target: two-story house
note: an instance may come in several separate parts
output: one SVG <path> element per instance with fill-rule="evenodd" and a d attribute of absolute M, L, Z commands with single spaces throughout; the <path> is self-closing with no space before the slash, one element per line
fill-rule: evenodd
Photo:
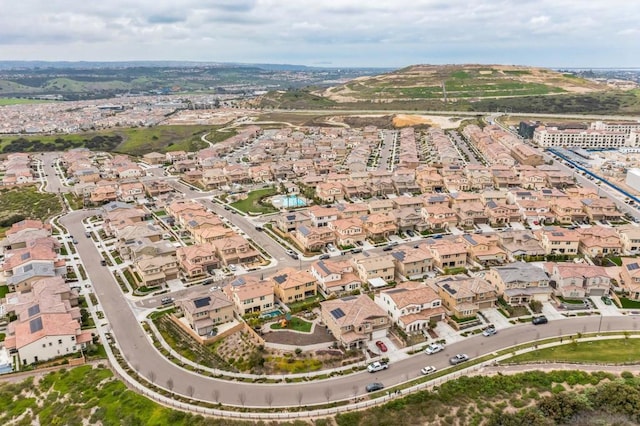
<path fill-rule="evenodd" d="M 367 341 L 377 340 L 386 337 L 390 325 L 389 316 L 367 295 L 363 294 L 356 296 L 349 296 L 339 299 L 330 299 L 321 303 L 321 318 L 337 341 L 347 350 L 365 347 Z"/>
<path fill-rule="evenodd" d="M 469 277 L 462 275 L 443 277 L 435 282 L 438 290 L 438 294 L 441 298 L 444 306 L 457 318 L 464 318 L 473 317 L 477 314 L 479 310 L 494 307 L 497 299 L 497 292 L 494 286 L 485 280 L 479 277 Z"/>
<path fill-rule="evenodd" d="M 326 260 L 318 260 L 311 265 L 310 272 L 316 280 L 318 289 L 325 297 L 335 294 L 340 294 L 357 290 L 361 288 L 361 280 L 356 274 L 355 269 L 352 263 L 346 260 L 334 260 L 328 259 Z"/>
<path fill-rule="evenodd" d="M 175 303 L 182 311 L 187 322 L 193 331 L 201 336 L 216 335 L 215 329 L 218 325 L 232 321 L 234 318 L 234 305 L 224 293 L 220 290 L 216 290 L 208 292 L 206 295 L 188 299 L 179 300 Z"/>
<path fill-rule="evenodd" d="M 317 283 L 315 277 L 307 271 L 302 271 L 289 267 L 281 270 L 275 275 L 270 278 L 273 283 L 275 296 L 281 302 L 287 304 L 301 301 L 310 297 L 316 296 L 317 292 Z"/>
<path fill-rule="evenodd" d="M 493 267 L 485 273 L 485 279 L 495 287 L 499 296 L 502 296 L 507 303 L 513 306 L 525 305 L 533 301 L 545 302 L 549 300 L 552 290 L 549 284 L 549 278 L 543 269 L 531 263 L 520 262 L 516 262 L 508 265 Z"/>
<path fill-rule="evenodd" d="M 442 300 L 435 290 L 423 283 L 410 281 L 399 284 L 396 288 L 381 291 L 375 298 L 375 303 L 387 312 L 392 321 L 407 333 L 419 332 L 429 327 L 429 323 L 443 320 L 445 316 L 445 310 L 442 306 Z"/>

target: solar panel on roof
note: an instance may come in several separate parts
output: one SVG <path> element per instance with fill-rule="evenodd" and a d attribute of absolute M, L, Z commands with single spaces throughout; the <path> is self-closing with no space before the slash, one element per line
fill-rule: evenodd
<path fill-rule="evenodd" d="M 202 298 L 194 300 L 194 304 L 196 308 L 201 308 L 209 305 L 211 301 L 211 298 L 207 296 L 207 297 Z"/>
<path fill-rule="evenodd" d="M 552 236 L 562 236 L 565 235 L 561 232 L 552 232 Z"/>
<path fill-rule="evenodd" d="M 24 272 L 28 272 L 32 270 L 33 270 L 33 265 L 31 264 L 29 264 L 25 266 L 23 270 Z"/>
<path fill-rule="evenodd" d="M 287 276 L 286 274 L 283 275 L 281 275 L 274 277 L 274 281 L 275 281 L 279 284 L 285 283 Z"/>
<path fill-rule="evenodd" d="M 43 329 L 42 317 L 37 317 L 29 322 L 30 330 L 31 334 L 39 331 Z"/>
<path fill-rule="evenodd" d="M 631 271 L 631 270 L 635 270 L 639 268 L 639 265 L 637 263 L 633 263 L 628 265 L 627 264 L 627 269 Z"/>
<path fill-rule="evenodd" d="M 448 285 L 450 284 L 447 284 L 443 285 L 443 288 L 449 292 L 451 294 L 456 294 L 457 292 L 457 290 L 456 290 L 450 286 Z"/>
<path fill-rule="evenodd" d="M 331 313 L 331 314 L 334 318 L 335 319 L 339 319 L 345 316 L 345 314 L 341 308 L 337 308 L 329 312 Z"/>
<path fill-rule="evenodd" d="M 21 260 L 25 260 L 30 258 L 30 256 L 31 256 L 29 252 L 28 252 L 21 254 Z"/>
<path fill-rule="evenodd" d="M 353 300 L 357 298 L 356 296 L 347 296 L 342 298 L 343 301 L 349 301 Z"/>
<path fill-rule="evenodd" d="M 28 316 L 31 317 L 40 313 L 39 304 L 37 304 L 28 308 Z"/>

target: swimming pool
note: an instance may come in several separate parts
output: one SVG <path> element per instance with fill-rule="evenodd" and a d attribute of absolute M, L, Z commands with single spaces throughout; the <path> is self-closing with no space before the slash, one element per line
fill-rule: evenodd
<path fill-rule="evenodd" d="M 271 202 L 276 208 L 281 208 L 285 209 L 292 208 L 303 207 L 307 205 L 307 201 L 303 198 L 296 195 L 280 195 L 272 197 Z"/>
<path fill-rule="evenodd" d="M 282 311 L 279 309 L 277 309 L 272 311 L 263 313 L 259 316 L 262 318 L 269 319 L 277 317 L 281 315 L 282 315 Z"/>

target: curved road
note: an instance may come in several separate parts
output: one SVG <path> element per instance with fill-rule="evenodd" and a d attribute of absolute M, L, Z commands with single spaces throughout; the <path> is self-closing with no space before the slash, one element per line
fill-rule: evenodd
<path fill-rule="evenodd" d="M 396 362 L 387 370 L 372 374 L 364 372 L 318 381 L 291 384 L 281 383 L 274 385 L 245 383 L 208 378 L 183 369 L 163 357 L 155 348 L 132 312 L 130 302 L 122 294 L 118 285 L 106 268 L 100 265 L 100 254 L 91 239 L 78 238 L 78 252 L 90 279 L 124 357 L 141 375 L 164 388 L 169 380 L 174 382 L 173 392 L 185 395 L 193 394 L 193 398 L 237 406 L 289 406 L 319 404 L 332 400 L 348 399 L 364 393 L 365 384 L 378 380 L 388 387 L 418 376 L 420 367 L 431 364 L 441 369 L 448 365 L 448 358 L 459 352 L 465 352 L 473 358 L 516 344 L 555 336 L 598 331 L 633 330 L 638 329 L 639 317 L 633 316 L 611 317 L 582 317 L 553 321 L 546 325 L 537 326 L 526 324 L 503 330 L 493 337 L 476 336 L 448 346 L 442 353 L 430 356 L 419 354 L 407 359 Z M 84 231 L 82 219 L 89 216 L 91 212 L 80 211 L 67 214 L 60 222 L 74 235 L 82 235 Z"/>

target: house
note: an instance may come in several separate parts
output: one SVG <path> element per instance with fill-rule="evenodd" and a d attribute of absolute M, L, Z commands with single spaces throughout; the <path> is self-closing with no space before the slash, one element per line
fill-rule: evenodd
<path fill-rule="evenodd" d="M 242 236 L 234 236 L 216 240 L 212 242 L 215 248 L 219 259 L 220 258 L 223 264 L 227 266 L 233 264 L 246 264 L 256 262 L 260 256 L 258 251 Z"/>
<path fill-rule="evenodd" d="M 280 213 L 276 216 L 275 221 L 275 227 L 280 231 L 284 233 L 288 233 L 293 231 L 300 226 L 311 226 L 312 222 L 307 211 L 299 210 L 300 211 L 284 212 Z"/>
<path fill-rule="evenodd" d="M 357 274 L 361 281 L 366 282 L 371 279 L 380 278 L 388 282 L 393 282 L 395 279 L 395 266 L 392 255 L 384 253 L 380 254 L 374 254 L 366 252 L 355 255 L 351 260 Z"/>
<path fill-rule="evenodd" d="M 316 280 L 318 289 L 325 297 L 335 294 L 340 294 L 361 289 L 361 279 L 356 275 L 354 266 L 351 262 L 344 260 L 327 260 L 318 260 L 311 265 L 310 272 Z"/>
<path fill-rule="evenodd" d="M 458 225 L 467 228 L 472 228 L 476 224 L 488 223 L 489 219 L 484 206 L 481 202 L 470 202 L 462 204 L 457 204 L 453 207 L 456 212 Z"/>
<path fill-rule="evenodd" d="M 555 294 L 564 298 L 581 298 L 593 296 L 605 296 L 610 294 L 611 288 L 611 278 L 604 267 L 592 265 L 584 263 L 562 262 L 555 263 L 547 262 L 545 267 Z"/>
<path fill-rule="evenodd" d="M 551 206 L 552 212 L 555 216 L 557 221 L 562 224 L 571 224 L 574 222 L 582 223 L 588 220 L 587 215 L 584 211 L 581 201 L 569 198 L 562 198 L 552 201 Z"/>
<path fill-rule="evenodd" d="M 403 330 L 407 333 L 419 332 L 425 329 L 429 328 L 430 323 L 438 321 L 444 320 L 446 312 L 442 305 L 442 300 L 436 291 L 423 283 L 412 281 L 408 281 L 398 285 L 394 289 L 383 290 L 377 295 L 374 300 L 376 304 L 386 311 L 391 320 Z"/>
<path fill-rule="evenodd" d="M 117 189 L 116 193 L 118 200 L 125 202 L 132 202 L 136 201 L 145 197 L 145 193 L 144 188 L 142 183 L 138 182 L 132 182 L 130 183 L 121 183 Z"/>
<path fill-rule="evenodd" d="M 442 238 L 440 239 L 430 239 L 419 245 L 420 248 L 428 250 L 432 253 L 433 257 L 434 266 L 443 271 L 450 269 L 466 267 L 467 261 L 467 247 L 460 239 L 448 239 Z"/>
<path fill-rule="evenodd" d="M 65 260 L 58 257 L 58 243 L 49 238 L 27 241 L 25 248 L 13 249 L 5 252 L 5 258 L 2 264 L 2 275 L 0 275 L 0 281 L 4 282 L 8 286 L 9 290 L 15 292 L 30 291 L 33 283 L 43 278 L 60 276 L 65 277 L 67 272 L 67 268 Z"/>
<path fill-rule="evenodd" d="M 324 202 L 332 203 L 334 202 L 343 200 L 344 198 L 342 187 L 341 183 L 337 183 L 321 182 L 316 187 L 316 196 Z"/>
<path fill-rule="evenodd" d="M 246 275 L 238 277 L 223 288 L 224 292 L 235 305 L 236 309 L 241 315 L 245 315 L 254 313 L 267 312 L 273 310 L 275 305 L 274 290 L 274 285 L 272 281 L 268 280 L 262 280 L 257 277 Z"/>
<path fill-rule="evenodd" d="M 450 229 L 458 224 L 458 218 L 454 210 L 448 206 L 440 205 L 432 205 L 428 206 L 424 206 L 421 211 L 424 221 L 429 228 L 438 229 Z"/>
<path fill-rule="evenodd" d="M 485 212 L 489 220 L 489 223 L 493 226 L 499 226 L 511 223 L 512 222 L 521 222 L 521 215 L 519 207 L 517 205 L 507 204 L 503 202 L 498 202 L 491 200 L 485 204 Z"/>
<path fill-rule="evenodd" d="M 508 229 L 497 234 L 500 246 L 504 249 L 511 258 L 537 257 L 545 255 L 545 251 L 541 244 L 531 231 L 527 230 L 516 230 Z"/>
<path fill-rule="evenodd" d="M 469 258 L 470 259 L 484 266 L 502 264 L 507 260 L 507 254 L 500 246 L 498 236 L 494 234 L 464 234 L 461 241 L 466 245 Z"/>
<path fill-rule="evenodd" d="M 401 277 L 414 278 L 418 278 L 422 277 L 433 270 L 434 259 L 431 251 L 418 247 L 400 246 L 391 252 L 395 266 L 396 274 Z"/>
<path fill-rule="evenodd" d="M 311 221 L 311 224 L 315 227 L 323 227 L 328 226 L 328 222 L 334 221 L 338 219 L 338 210 L 332 207 L 312 206 L 308 211 L 308 215 Z"/>
<path fill-rule="evenodd" d="M 133 266 L 134 270 L 140 278 L 139 286 L 154 287 L 162 285 L 168 280 L 177 279 L 179 270 L 177 260 L 175 256 L 157 256 L 151 257 L 145 256 L 141 256 L 138 260 L 134 261 Z"/>
<path fill-rule="evenodd" d="M 339 246 L 355 246 L 357 241 L 364 241 L 366 237 L 364 230 L 363 223 L 361 219 L 353 217 L 354 218 L 339 219 L 329 223 L 329 227 L 335 234 L 336 241 Z"/>
<path fill-rule="evenodd" d="M 422 231 L 428 227 L 421 214 L 421 207 L 418 208 L 418 212 L 412 207 L 406 207 L 390 212 L 389 214 L 394 220 L 398 229 L 403 232 L 410 230 Z"/>
<path fill-rule="evenodd" d="M 368 201 L 368 205 L 369 213 L 374 214 L 386 213 L 391 211 L 394 209 L 394 205 L 391 200 L 384 198 L 386 199 L 373 199 Z"/>
<path fill-rule="evenodd" d="M 315 277 L 307 271 L 302 271 L 292 268 L 284 268 L 275 275 L 270 278 L 273 283 L 274 293 L 277 299 L 281 302 L 287 304 L 304 300 L 305 299 L 316 296 L 317 292 L 317 283 Z"/>
<path fill-rule="evenodd" d="M 316 227 L 301 225 L 293 232 L 291 234 L 304 250 L 311 251 L 321 251 L 327 244 L 335 242 L 335 236 L 333 230 L 329 227 Z"/>
<path fill-rule="evenodd" d="M 206 295 L 188 299 L 179 300 L 175 303 L 182 311 L 186 320 L 189 325 L 199 336 L 214 335 L 216 334 L 215 326 L 232 321 L 234 318 L 234 305 L 224 293 L 220 290 L 216 290 L 208 292 Z"/>
<path fill-rule="evenodd" d="M 212 273 L 215 268 L 219 268 L 220 263 L 215 254 L 215 248 L 210 244 L 205 243 L 188 246 L 182 246 L 176 249 L 176 255 L 179 263 L 179 267 L 184 276 L 190 279 L 205 275 L 207 273 Z"/>
<path fill-rule="evenodd" d="M 157 165 L 162 164 L 166 161 L 166 156 L 163 154 L 156 152 L 152 152 L 146 154 L 142 156 L 143 161 L 150 165 Z"/>
<path fill-rule="evenodd" d="M 495 287 L 499 296 L 503 297 L 506 302 L 512 306 L 525 305 L 533 301 L 545 302 L 549 300 L 553 289 L 549 285 L 549 278 L 543 269 L 532 264 L 519 261 L 505 266 L 492 267 L 485 274 L 485 279 Z"/>
<path fill-rule="evenodd" d="M 620 270 L 621 285 L 630 299 L 640 301 L 640 262 L 637 258 L 629 257 L 621 257 L 622 264 Z"/>
<path fill-rule="evenodd" d="M 636 254 L 640 252 L 640 228 L 632 225 L 624 225 L 615 228 L 615 229 L 619 236 L 623 251 L 628 254 Z"/>
<path fill-rule="evenodd" d="M 534 232 L 544 249 L 546 254 L 573 256 L 578 255 L 580 244 L 580 235 L 574 230 L 558 227 L 550 226 Z"/>
<path fill-rule="evenodd" d="M 592 257 L 614 255 L 621 253 L 622 249 L 622 245 L 618 234 L 615 229 L 601 226 L 593 226 L 589 228 L 579 228 L 576 230 L 580 238 L 579 248 L 579 252 Z"/>
<path fill-rule="evenodd" d="M 455 275 L 436 280 L 435 284 L 444 306 L 457 318 L 464 318 L 473 317 L 477 314 L 479 310 L 494 307 L 497 299 L 497 292 L 494 286 L 485 280 L 479 277 L 470 277 L 463 275 Z"/>
<path fill-rule="evenodd" d="M 615 203 L 609 198 L 587 198 L 580 200 L 583 206 L 583 209 L 586 213 L 590 222 L 606 220 L 618 221 L 622 218 L 623 214 L 617 210 Z"/>
<path fill-rule="evenodd" d="M 365 347 L 367 341 L 377 340 L 386 336 L 390 325 L 389 317 L 367 294 L 355 296 L 350 296 L 339 299 L 327 300 L 321 303 L 321 318 L 341 346 L 348 350 Z"/>
<path fill-rule="evenodd" d="M 80 311 L 77 305 L 77 296 L 61 278 L 53 278 L 34 282 L 32 291 L 24 293 L 9 293 L 6 297 L 5 313 L 14 313 L 16 319 L 7 326 L 4 347 L 11 353 L 17 353 L 23 366 L 49 360 L 61 356 L 82 351 L 92 339 L 91 331 L 82 331 L 80 323 Z"/>
<path fill-rule="evenodd" d="M 363 221 L 364 223 L 364 229 L 367 237 L 377 241 L 385 239 L 391 235 L 397 233 L 397 226 L 393 217 L 387 214 L 382 213 L 378 214 L 374 214 L 364 217 Z"/>
<path fill-rule="evenodd" d="M 368 214 L 369 212 L 369 206 L 365 203 L 359 202 L 357 203 L 344 203 L 336 204 L 335 207 L 339 212 L 339 218 L 342 219 L 355 218 L 359 218 Z"/>

